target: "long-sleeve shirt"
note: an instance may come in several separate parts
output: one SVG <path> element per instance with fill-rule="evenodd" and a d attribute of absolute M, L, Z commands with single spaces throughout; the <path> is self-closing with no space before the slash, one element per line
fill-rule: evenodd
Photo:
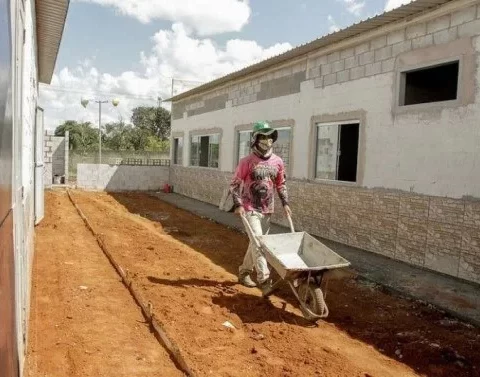
<path fill-rule="evenodd" d="M 288 197 L 285 179 L 285 169 L 284 164 L 281 158 L 274 154 L 267 160 L 263 160 L 253 153 L 242 159 L 241 159 L 231 182 L 230 189 L 235 207 L 243 206 L 246 211 L 257 211 L 263 214 L 272 214 L 274 211 L 274 191 L 277 190 L 280 200 L 284 206 L 288 204 Z"/>

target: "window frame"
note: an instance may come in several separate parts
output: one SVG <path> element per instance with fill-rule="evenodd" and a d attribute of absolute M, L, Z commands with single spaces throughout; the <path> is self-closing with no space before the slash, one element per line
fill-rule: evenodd
<path fill-rule="evenodd" d="M 249 130 L 237 130 L 236 133 L 236 143 L 235 148 L 236 152 L 235 159 L 235 164 L 238 165 L 238 162 L 239 164 L 241 158 L 240 157 L 240 134 L 243 133 L 252 133 L 251 129 Z"/>
<path fill-rule="evenodd" d="M 293 140 L 294 136 L 295 124 L 294 120 L 287 119 L 289 120 L 273 121 L 268 121 L 271 127 L 278 131 L 283 130 L 290 129 L 289 148 L 289 164 L 286 168 L 287 178 L 292 176 L 294 158 L 293 151 Z M 233 169 L 234 172 L 240 160 L 239 158 L 240 148 L 240 133 L 245 132 L 251 132 L 253 126 L 253 122 L 252 124 L 240 125 L 235 127 L 234 142 Z"/>
<path fill-rule="evenodd" d="M 335 121 L 317 120 L 313 120 L 313 134 L 314 136 L 312 141 L 313 145 L 312 164 L 313 168 L 312 175 L 312 180 L 316 182 L 346 185 L 359 185 L 361 177 L 360 174 L 360 156 L 362 137 L 362 123 L 361 119 L 347 119 L 349 120 Z M 341 125 L 352 125 L 354 124 L 358 124 L 358 140 L 357 153 L 356 176 L 356 181 L 346 181 L 337 179 L 317 178 L 318 150 L 318 135 L 319 127 L 324 126 L 337 126 L 337 130 Z M 337 151 L 336 177 L 338 177 L 338 163 L 339 159 L 338 150 Z"/>
<path fill-rule="evenodd" d="M 465 59 L 464 55 L 454 55 L 446 58 L 426 61 L 417 64 L 405 65 L 398 69 L 396 75 L 396 84 L 394 96 L 394 109 L 396 113 L 406 113 L 414 111 L 427 111 L 431 109 L 442 109 L 448 107 L 459 107 L 464 105 L 465 100 L 464 96 L 465 78 L 464 72 L 465 68 Z M 432 68 L 456 62 L 458 62 L 457 99 L 451 100 L 441 101 L 407 105 L 402 105 L 405 96 L 406 80 L 406 73 Z"/>
<path fill-rule="evenodd" d="M 400 78 L 399 81 L 399 92 L 397 105 L 402 108 L 408 107 L 411 108 L 415 106 L 444 105 L 459 102 L 461 81 L 462 74 L 461 69 L 462 64 L 460 58 L 456 59 L 448 59 L 442 62 L 438 62 L 414 68 L 403 69 L 399 71 Z M 438 101 L 434 101 L 414 104 L 406 105 L 404 103 L 405 101 L 406 83 L 407 74 L 409 73 L 427 70 L 451 64 L 453 63 L 458 63 L 457 83 L 456 92 L 456 98 L 451 100 Z"/>
<path fill-rule="evenodd" d="M 185 144 L 183 135 L 179 136 L 173 136 L 173 140 L 172 145 L 173 145 L 172 158 L 172 165 L 181 166 L 183 166 L 183 162 L 184 148 Z M 179 158 L 180 156 L 180 162 L 176 161 L 177 159 L 177 152 L 175 142 L 176 140 L 180 140 L 181 139 L 182 141 L 181 152 Z"/>
<path fill-rule="evenodd" d="M 212 131 L 198 132 L 193 132 L 189 134 L 188 162 L 188 166 L 192 168 L 210 169 L 215 170 L 220 170 L 221 153 L 221 149 L 222 133 L 220 130 L 216 130 Z M 203 137 L 211 137 L 213 136 L 218 136 L 218 166 L 216 167 L 196 165 L 192 165 L 192 139 L 197 136 L 200 140 Z M 210 138 L 209 140 L 209 146 L 210 144 Z"/>

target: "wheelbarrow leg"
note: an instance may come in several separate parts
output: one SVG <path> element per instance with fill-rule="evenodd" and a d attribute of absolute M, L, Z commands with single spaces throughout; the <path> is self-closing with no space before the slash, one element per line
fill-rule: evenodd
<path fill-rule="evenodd" d="M 265 299 L 266 298 L 272 294 L 278 288 L 282 282 L 282 280 L 281 278 L 276 281 L 276 282 L 272 284 L 271 288 L 267 291 L 262 293 L 262 295 Z"/>

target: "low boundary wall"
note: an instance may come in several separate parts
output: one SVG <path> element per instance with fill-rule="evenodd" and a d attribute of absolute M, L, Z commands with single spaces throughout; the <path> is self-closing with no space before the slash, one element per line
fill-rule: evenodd
<path fill-rule="evenodd" d="M 78 164 L 77 169 L 77 187 L 83 189 L 91 190 L 114 191 L 151 191 L 158 190 L 169 182 L 169 166 L 149 166 L 129 165 L 87 164 Z"/>

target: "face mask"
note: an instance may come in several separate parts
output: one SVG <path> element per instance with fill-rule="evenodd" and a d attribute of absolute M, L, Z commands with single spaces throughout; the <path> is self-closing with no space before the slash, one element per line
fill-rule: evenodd
<path fill-rule="evenodd" d="M 273 144 L 273 140 L 269 138 L 269 139 L 258 140 L 257 144 L 259 149 L 262 151 L 266 152 L 270 150 L 271 149 Z"/>

